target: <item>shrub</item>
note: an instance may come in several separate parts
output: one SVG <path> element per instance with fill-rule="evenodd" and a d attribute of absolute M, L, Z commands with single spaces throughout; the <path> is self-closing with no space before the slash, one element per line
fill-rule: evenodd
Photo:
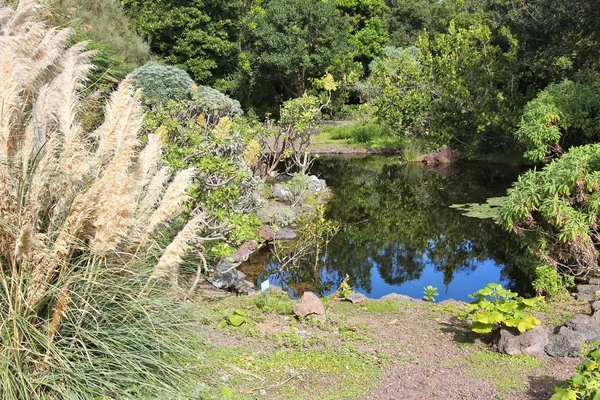
<path fill-rule="evenodd" d="M 543 295 L 549 298 L 555 297 L 560 294 L 569 292 L 569 288 L 574 287 L 574 278 L 571 276 L 563 276 L 554 269 L 546 265 L 542 265 L 535 268 L 536 279 L 533 282 L 533 287 L 537 295 Z"/>
<path fill-rule="evenodd" d="M 559 400 L 596 399 L 600 397 L 600 342 L 594 342 L 594 348 L 584 353 L 586 360 L 577 367 L 577 371 L 575 375 L 554 388 L 554 393 L 550 400 Z"/>
<path fill-rule="evenodd" d="M 164 223 L 182 212 L 192 171 L 188 170 L 175 174 L 169 185 L 167 171 L 160 167 L 161 141 L 157 135 L 150 135 L 144 147 L 138 141 L 142 112 L 129 77 L 112 96 L 106 110 L 104 123 L 93 132 L 84 131 L 77 118 L 84 79 L 90 69 L 88 53 L 83 52 L 83 44 L 65 49 L 71 30 L 54 31 L 38 22 L 36 2 L 21 1 L 18 9 L 0 8 L 0 102 L 0 166 L 0 388 L 3 399 L 54 398 L 78 399 L 157 396 L 163 398 L 187 395 L 192 368 L 182 366 L 191 360 L 184 320 L 174 312 L 174 302 L 165 297 L 161 277 L 176 279 L 176 270 L 195 230 L 203 222 L 203 215 L 195 215 L 163 250 L 155 243 Z"/>
<path fill-rule="evenodd" d="M 193 90 L 193 96 L 201 111 L 208 114 L 220 116 L 228 116 L 242 115 L 243 111 L 239 102 L 222 93 L 217 90 L 207 86 L 199 86 Z"/>
<path fill-rule="evenodd" d="M 600 243 L 597 233 L 597 216 L 600 205 L 599 179 L 600 175 L 600 144 L 592 144 L 572 148 L 559 159 L 554 160 L 539 171 L 529 171 L 521 175 L 518 180 L 508 192 L 508 197 L 499 208 L 498 215 L 499 223 L 507 229 L 524 236 L 535 255 L 539 260 L 565 274 L 582 275 L 599 270 L 597 248 Z"/>
<path fill-rule="evenodd" d="M 500 285 L 491 283 L 468 297 L 477 299 L 468 306 L 468 315 L 472 321 L 472 330 L 477 333 L 489 333 L 495 328 L 504 327 L 515 328 L 520 332 L 524 332 L 533 328 L 541 322 L 531 315 L 525 314 L 525 310 L 529 308 L 542 299 L 542 297 L 527 299 L 520 297 L 515 293 L 505 289 Z"/>
<path fill-rule="evenodd" d="M 144 102 L 148 105 L 164 104 L 170 100 L 178 100 L 189 99 L 191 96 L 194 82 L 186 72 L 174 66 L 169 66 L 157 64 L 153 62 L 148 62 L 132 72 L 135 87 L 142 90 Z"/>

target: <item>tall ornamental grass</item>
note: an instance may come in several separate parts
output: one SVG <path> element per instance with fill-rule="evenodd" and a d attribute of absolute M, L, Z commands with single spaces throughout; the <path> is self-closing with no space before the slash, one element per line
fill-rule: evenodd
<path fill-rule="evenodd" d="M 123 81 L 105 109 L 105 122 L 93 132 L 86 132 L 78 121 L 85 78 L 90 71 L 89 59 L 94 54 L 84 51 L 85 43 L 66 48 L 71 29 L 58 30 L 46 27 L 37 16 L 39 4 L 32 0 L 21 0 L 16 8 L 0 7 L 0 399 L 191 398 L 186 386 L 192 369 L 187 321 L 176 310 L 176 302 L 163 294 L 163 278 L 174 280 L 181 257 L 203 216 L 191 216 L 187 224 L 163 251 L 155 242 L 163 225 L 182 212 L 193 170 L 183 170 L 171 178 L 160 164 L 161 139 L 151 134 L 143 146 L 137 138 L 143 120 L 138 94 L 133 91 L 130 77 Z"/>

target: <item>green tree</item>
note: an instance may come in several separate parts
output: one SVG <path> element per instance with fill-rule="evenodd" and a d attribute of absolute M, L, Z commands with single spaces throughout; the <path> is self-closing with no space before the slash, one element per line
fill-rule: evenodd
<path fill-rule="evenodd" d="M 239 49 L 238 40 L 239 24 L 245 2 L 241 0 L 217 0 L 208 2 L 197 0 L 178 1 L 174 0 L 123 0 L 123 4 L 136 30 L 147 38 L 152 51 L 165 59 L 168 63 L 180 66 L 188 72 L 196 82 L 207 83 L 222 89 L 228 89 L 226 78 L 232 73 L 237 65 Z"/>
<path fill-rule="evenodd" d="M 240 73 L 241 80 L 237 95 L 245 103 L 260 109 L 270 108 L 274 110 L 277 105 L 288 99 L 300 97 L 310 86 L 313 79 L 322 77 L 334 63 L 342 59 L 349 53 L 348 36 L 350 28 L 348 22 L 336 7 L 333 0 L 269 0 L 264 7 L 254 7 L 249 15 L 243 40 L 243 52 Z"/>

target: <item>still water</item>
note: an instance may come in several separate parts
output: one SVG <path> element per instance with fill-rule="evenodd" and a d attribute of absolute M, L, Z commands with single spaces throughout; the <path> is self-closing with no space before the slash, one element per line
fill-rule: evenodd
<path fill-rule="evenodd" d="M 422 165 L 404 164 L 394 157 L 372 156 L 361 159 L 351 158 L 321 158 L 311 172 L 326 180 L 335 195 L 328 205 L 328 217 L 340 223 L 341 230 L 328 245 L 327 253 L 323 256 L 320 271 L 309 268 L 282 272 L 267 250 L 254 256 L 242 269 L 252 279 L 259 283 L 267 279 L 273 284 L 284 287 L 296 297 L 308 289 L 321 295 L 332 294 L 347 273 L 354 290 L 374 299 L 393 292 L 421 299 L 425 285 L 437 286 L 439 294 L 437 301 L 451 298 L 468 301 L 468 295 L 491 282 L 500 283 L 525 295 L 530 291 L 529 283 L 532 270 L 532 263 L 519 239 L 495 225 L 492 221 L 466 217 L 449 206 L 456 203 L 484 202 L 486 198 L 503 195 L 522 170 L 505 166 L 475 163 L 429 168 Z"/>

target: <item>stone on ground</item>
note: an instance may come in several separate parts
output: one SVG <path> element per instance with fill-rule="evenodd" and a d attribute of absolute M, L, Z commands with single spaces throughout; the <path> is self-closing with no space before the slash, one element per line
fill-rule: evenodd
<path fill-rule="evenodd" d="M 582 333 L 574 331 L 564 326 L 559 329 L 559 332 L 550 336 L 550 343 L 544 348 L 547 354 L 553 357 L 577 357 L 580 353 L 583 345 L 585 341 L 585 337 Z"/>
<path fill-rule="evenodd" d="M 368 299 L 364 294 L 354 292 L 356 293 L 353 293 L 349 296 L 347 296 L 344 298 L 354 304 L 357 304 L 362 303 L 368 300 Z"/>
<path fill-rule="evenodd" d="M 304 292 L 304 293 L 298 303 L 294 304 L 293 309 L 294 314 L 301 317 L 305 317 L 308 315 L 314 314 L 323 315 L 325 311 L 323 304 L 320 298 L 311 292 Z"/>
<path fill-rule="evenodd" d="M 521 333 L 505 329 L 501 329 L 500 334 L 500 338 L 497 345 L 497 349 L 499 352 L 511 355 L 544 355 L 544 349 L 549 342 L 549 331 L 544 327 L 539 325 L 528 331 Z"/>
<path fill-rule="evenodd" d="M 585 336 L 586 340 L 591 341 L 600 340 L 600 321 L 592 316 L 583 314 L 577 314 L 574 316 L 565 323 L 566 327 L 574 331 L 579 332 Z"/>

